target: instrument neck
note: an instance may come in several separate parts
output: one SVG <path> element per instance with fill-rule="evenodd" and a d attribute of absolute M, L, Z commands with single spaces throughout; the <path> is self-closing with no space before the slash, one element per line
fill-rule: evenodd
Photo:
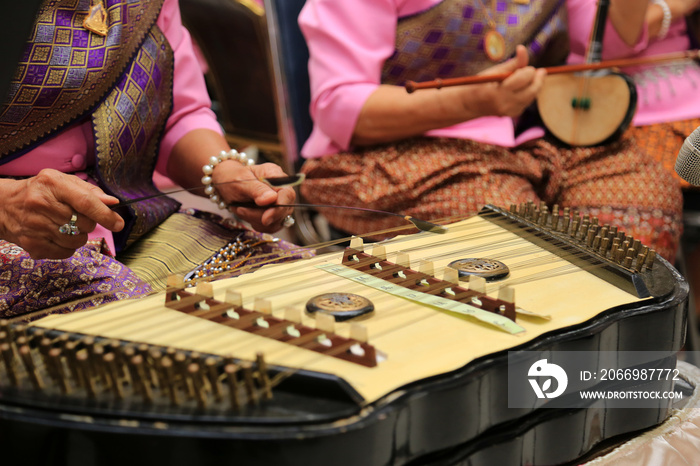
<path fill-rule="evenodd" d="M 595 63 L 601 61 L 602 57 L 602 52 L 603 40 L 607 18 L 610 0 L 599 0 L 595 19 L 586 57 L 586 63 Z"/>

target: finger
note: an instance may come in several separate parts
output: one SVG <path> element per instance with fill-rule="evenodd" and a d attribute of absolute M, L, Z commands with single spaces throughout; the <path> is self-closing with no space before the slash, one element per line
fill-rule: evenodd
<path fill-rule="evenodd" d="M 514 56 L 502 63 L 493 66 L 479 73 L 485 75 L 494 74 L 511 73 L 520 68 L 527 66 L 529 61 L 529 56 L 525 47 L 521 45 L 518 45 Z"/>
<path fill-rule="evenodd" d="M 263 214 L 261 220 L 263 224 L 267 227 L 278 225 L 283 222 L 285 218 L 293 213 L 293 208 L 279 207 L 275 208 L 267 209 Z"/>
<path fill-rule="evenodd" d="M 59 201 L 64 202 L 70 206 L 76 212 L 83 215 L 96 224 L 98 223 L 111 231 L 120 231 L 124 226 L 124 221 L 119 214 L 110 209 L 105 201 L 113 203 L 116 199 L 111 196 L 107 195 L 98 187 L 74 177 L 68 181 L 67 189 L 63 189 L 56 192 L 56 197 Z M 86 231 L 95 230 L 93 225 L 93 227 Z M 89 225 L 85 223 L 86 230 Z"/>
<path fill-rule="evenodd" d="M 75 247 L 62 245 L 60 239 L 48 240 L 45 238 L 26 238 L 21 247 L 34 259 L 52 259 L 56 260 L 69 258 L 74 254 L 76 250 L 85 243 L 79 244 Z"/>
<path fill-rule="evenodd" d="M 537 75 L 537 70 L 533 67 L 525 67 L 517 70 L 501 83 L 502 87 L 512 92 L 517 92 L 526 89 L 532 85 Z"/>
<path fill-rule="evenodd" d="M 264 212 L 261 219 L 262 223 L 267 226 L 271 226 L 281 222 L 289 215 L 293 214 L 293 208 L 289 207 L 281 207 L 279 208 L 269 209 Z M 290 188 L 285 188 L 278 192 L 278 198 L 276 204 L 285 205 L 294 204 L 296 197 L 294 190 Z"/>
<path fill-rule="evenodd" d="M 218 165 L 222 170 L 215 171 L 213 175 L 218 177 L 214 180 L 214 184 L 219 185 L 218 189 L 221 196 L 228 202 L 247 202 L 252 201 L 258 205 L 267 205 L 275 202 L 277 197 L 275 189 L 259 179 L 268 176 L 269 171 L 260 166 L 249 167 L 241 164 L 235 161 L 226 161 Z M 250 182 L 225 184 L 232 180 L 250 180 Z"/>
<path fill-rule="evenodd" d="M 526 67 L 529 63 L 529 55 L 525 46 L 521 45 L 517 45 L 516 48 L 515 56 L 514 58 L 516 62 L 518 67 Z"/>
<path fill-rule="evenodd" d="M 97 225 L 95 221 L 85 215 L 76 213 L 77 218 L 75 224 L 78 229 L 81 233 L 88 233 L 93 231 Z"/>
<path fill-rule="evenodd" d="M 76 249 L 86 243 L 89 235 L 87 233 L 93 230 L 95 225 L 92 221 L 74 212 L 68 222 L 60 225 L 55 229 L 56 235 L 52 236 L 50 240 L 63 247 Z"/>

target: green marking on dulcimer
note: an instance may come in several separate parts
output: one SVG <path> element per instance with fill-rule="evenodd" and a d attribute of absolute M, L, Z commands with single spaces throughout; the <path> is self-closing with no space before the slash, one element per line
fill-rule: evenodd
<path fill-rule="evenodd" d="M 315 266 L 322 270 L 381 291 L 421 304 L 475 318 L 483 322 L 512 334 L 523 333 L 525 329 L 506 317 L 484 310 L 472 305 L 409 289 L 345 266 L 336 264 L 322 264 Z"/>

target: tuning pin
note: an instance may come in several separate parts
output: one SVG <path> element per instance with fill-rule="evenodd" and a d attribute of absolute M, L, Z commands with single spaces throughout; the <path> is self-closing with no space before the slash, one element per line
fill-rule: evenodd
<path fill-rule="evenodd" d="M 199 364 L 195 363 L 190 363 L 187 367 L 188 378 L 192 381 L 193 390 L 197 404 L 200 409 L 206 408 L 207 403 L 207 399 L 202 372 Z"/>
<path fill-rule="evenodd" d="M 5 364 L 6 371 L 12 385 L 17 387 L 19 382 L 17 375 L 14 365 L 14 354 L 11 347 L 9 343 L 2 343 L 0 346 L 0 351 L 2 354 L 3 360 Z"/>
<path fill-rule="evenodd" d="M 47 357 L 48 363 L 47 367 L 51 367 L 51 371 L 54 375 L 54 379 L 63 394 L 67 394 L 70 393 L 70 385 L 66 376 L 61 357 L 62 350 L 59 348 L 50 348 L 47 353 Z"/>
<path fill-rule="evenodd" d="M 568 212 L 568 208 L 566 208 L 565 211 L 560 231 L 566 234 L 569 234 L 569 227 L 571 222 L 571 218 Z"/>
<path fill-rule="evenodd" d="M 524 218 L 527 214 L 527 206 L 525 203 L 521 203 L 518 207 L 518 215 Z"/>
<path fill-rule="evenodd" d="M 272 391 L 272 385 L 268 375 L 267 366 L 264 357 L 262 353 L 256 353 L 256 361 L 258 374 L 263 390 L 263 398 L 266 400 L 271 400 L 273 396 Z"/>
<path fill-rule="evenodd" d="M 634 239 L 633 242 L 632 247 L 634 250 L 636 255 L 637 254 L 640 252 L 640 251 L 642 247 L 641 241 L 638 239 Z"/>
<path fill-rule="evenodd" d="M 33 386 L 36 390 L 40 390 L 44 388 L 44 383 L 37 369 L 32 356 L 30 347 L 27 345 L 23 345 L 19 347 L 18 351 L 21 359 L 24 364 L 25 369 Z"/>
<path fill-rule="evenodd" d="M 645 266 L 650 269 L 652 268 L 655 260 L 656 254 L 655 250 L 651 249 L 650 249 L 646 255 Z"/>
<path fill-rule="evenodd" d="M 595 237 L 596 232 L 594 228 L 590 228 L 587 233 L 585 241 L 586 246 L 588 247 L 592 247 Z"/>
<path fill-rule="evenodd" d="M 204 363 L 206 370 L 206 375 L 210 386 L 211 386 L 214 396 L 217 401 L 221 401 L 223 397 L 223 392 L 220 380 L 219 381 L 218 367 L 217 369 L 218 364 L 217 359 L 213 357 L 209 357 L 205 359 Z"/>
<path fill-rule="evenodd" d="M 252 365 L 248 362 L 242 363 L 242 371 L 243 375 L 244 385 L 248 399 L 249 404 L 253 404 L 257 405 L 259 401 L 255 387 L 253 370 Z"/>
<path fill-rule="evenodd" d="M 237 378 L 239 370 L 237 364 L 225 364 L 224 371 L 229 390 L 229 397 L 232 409 L 237 410 L 239 409 L 241 404 L 239 399 L 238 378 Z"/>
<path fill-rule="evenodd" d="M 82 350 L 75 353 L 75 358 L 79 371 L 82 376 L 82 384 L 91 399 L 97 399 L 97 390 L 92 372 L 90 366 L 88 358 L 89 357 L 87 351 Z"/>
<path fill-rule="evenodd" d="M 168 381 L 167 389 L 171 404 L 174 406 L 178 406 L 180 403 L 180 399 L 175 380 L 175 375 L 173 367 L 173 360 L 168 356 L 164 356 L 160 362 L 160 366 L 164 374 L 164 378 Z"/>

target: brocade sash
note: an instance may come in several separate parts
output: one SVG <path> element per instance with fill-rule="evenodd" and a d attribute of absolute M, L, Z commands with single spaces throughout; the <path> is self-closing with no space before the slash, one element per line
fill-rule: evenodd
<path fill-rule="evenodd" d="M 395 53 L 384 63 L 381 80 L 385 84 L 403 85 L 407 80 L 428 81 L 437 78 L 446 78 L 473 75 L 493 65 L 484 52 L 483 41 L 490 19 L 496 24 L 496 30 L 505 38 L 506 46 L 504 58 L 512 56 L 518 43 L 525 45 L 529 51 L 531 64 L 546 66 L 563 63 L 568 53 L 569 47 L 567 31 L 567 12 L 563 0 L 530 0 L 525 4 L 507 0 L 485 0 L 478 2 L 471 0 L 445 0 L 428 10 L 399 20 L 397 28 Z"/>

